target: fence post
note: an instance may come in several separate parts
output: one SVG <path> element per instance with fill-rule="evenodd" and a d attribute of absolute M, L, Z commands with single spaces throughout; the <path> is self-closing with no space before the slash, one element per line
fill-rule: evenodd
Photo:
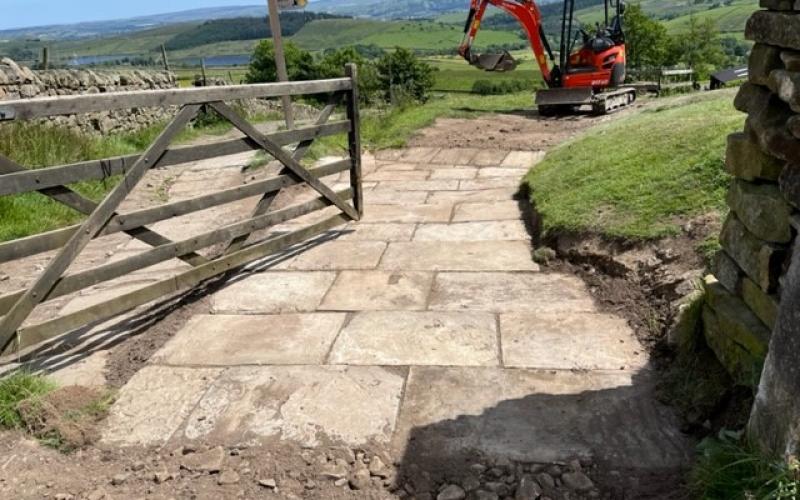
<path fill-rule="evenodd" d="M 201 58 L 201 66 L 202 80 L 202 84 L 203 88 L 208 86 L 206 69 L 205 58 Z"/>
<path fill-rule="evenodd" d="M 353 191 L 353 202 L 360 219 L 364 212 L 363 201 L 362 178 L 360 131 L 359 96 L 357 66 L 353 63 L 348 63 L 345 67 L 345 76 L 351 79 L 352 85 L 352 90 L 347 93 L 347 98 L 346 102 L 347 110 L 347 116 L 351 123 L 351 128 L 348 135 L 349 151 L 350 157 L 352 161 L 351 174 L 351 184 Z"/>
<path fill-rule="evenodd" d="M 169 63 L 166 49 L 165 44 L 161 44 L 162 61 L 164 68 L 164 70 L 168 72 L 170 71 L 170 67 Z"/>
<path fill-rule="evenodd" d="M 49 68 L 49 48 L 47 47 L 43 47 L 42 50 L 42 63 L 41 65 L 43 70 L 48 70 Z"/>

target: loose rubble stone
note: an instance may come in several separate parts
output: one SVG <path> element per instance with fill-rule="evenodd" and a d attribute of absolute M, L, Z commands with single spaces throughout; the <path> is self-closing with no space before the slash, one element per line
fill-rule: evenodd
<path fill-rule="evenodd" d="M 785 249 L 765 242 L 753 236 L 734 214 L 730 214 L 723 227 L 720 239 L 722 246 L 745 273 L 765 291 L 770 292 L 775 289 L 781 264 L 785 257 Z"/>
<path fill-rule="evenodd" d="M 478 490 L 473 492 L 469 496 L 469 500 L 498 500 L 499 498 L 498 493 L 490 492 L 482 490 Z"/>
<path fill-rule="evenodd" d="M 217 480 L 217 485 L 227 485 L 236 484 L 239 482 L 240 478 L 239 474 L 232 470 L 227 470 L 222 472 L 219 476 Z"/>
<path fill-rule="evenodd" d="M 539 484 L 535 481 L 531 475 L 525 474 L 527 475 L 523 475 L 517 488 L 515 496 L 515 500 L 536 500 L 542 495 L 542 490 Z"/>
<path fill-rule="evenodd" d="M 351 487 L 356 490 L 363 490 L 368 488 L 371 484 L 371 477 L 369 472 L 366 468 L 362 468 L 355 471 L 351 477 L 349 482 Z"/>
<path fill-rule="evenodd" d="M 258 481 L 258 484 L 263 487 L 270 489 L 276 489 L 277 487 L 277 483 L 275 479 L 269 478 L 271 479 L 262 479 Z"/>
<path fill-rule="evenodd" d="M 564 485 L 571 490 L 584 492 L 592 489 L 594 485 L 590 478 L 581 472 L 567 472 L 562 475 L 561 479 Z"/>
<path fill-rule="evenodd" d="M 371 475 L 384 479 L 388 477 L 388 471 L 385 465 L 379 457 L 375 456 L 370 461 L 368 469 Z"/>
<path fill-rule="evenodd" d="M 537 483 L 542 487 L 547 489 L 551 489 L 555 487 L 555 481 L 553 477 L 549 474 L 545 472 L 541 472 L 535 476 Z"/>
<path fill-rule="evenodd" d="M 320 475 L 321 477 L 333 480 L 337 480 L 348 477 L 349 471 L 349 466 L 343 459 L 337 459 L 332 463 L 328 463 L 323 466 Z"/>
<path fill-rule="evenodd" d="M 124 484 L 128 478 L 128 474 L 116 474 L 112 479 L 111 484 L 115 486 L 118 486 Z"/>
<path fill-rule="evenodd" d="M 202 453 L 194 453 L 184 456 L 181 463 L 181 467 L 192 472 L 206 472 L 211 473 L 220 471 L 225 456 L 225 452 L 221 445 Z"/>
<path fill-rule="evenodd" d="M 786 243 L 791 240 L 792 234 L 789 220 L 791 209 L 784 199 L 777 185 L 771 184 L 756 184 L 741 180 L 735 180 L 731 185 L 727 198 L 728 204 L 748 230 L 756 237 L 769 242 Z"/>
<path fill-rule="evenodd" d="M 481 483 L 479 478 L 475 476 L 469 476 L 463 480 L 461 484 L 462 488 L 467 492 L 470 492 L 476 490 L 480 487 Z"/>
<path fill-rule="evenodd" d="M 451 484 L 443 489 L 436 497 L 437 500 L 461 500 L 466 497 L 466 493 L 461 487 L 457 485 Z"/>
<path fill-rule="evenodd" d="M 734 176 L 747 180 L 753 180 L 757 178 L 769 180 L 777 180 L 782 170 L 784 162 L 763 152 L 759 145 L 753 141 L 743 132 L 730 134 L 727 139 L 727 148 L 725 164 L 727 172 Z"/>

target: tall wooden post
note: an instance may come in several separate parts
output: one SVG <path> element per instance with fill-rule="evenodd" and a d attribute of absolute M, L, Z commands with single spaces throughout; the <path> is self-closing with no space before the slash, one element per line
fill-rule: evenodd
<path fill-rule="evenodd" d="M 166 49 L 164 44 L 161 44 L 161 46 L 162 60 L 165 71 L 170 71 L 170 68 Z"/>
<path fill-rule="evenodd" d="M 288 80 L 285 57 L 283 47 L 279 15 L 278 0 L 268 0 L 268 7 L 270 27 L 275 53 L 275 60 L 278 80 L 282 82 L 287 82 Z M 287 129 L 294 129 L 294 124 L 291 103 L 291 98 L 288 96 L 282 96 L 282 105 L 284 112 Z"/>
<path fill-rule="evenodd" d="M 203 88 L 208 86 L 207 79 L 207 74 L 206 69 L 205 58 L 201 58 L 201 66 L 202 80 L 202 84 Z"/>
<path fill-rule="evenodd" d="M 42 50 L 42 69 L 45 70 L 49 69 L 49 48 L 47 47 L 43 47 Z"/>

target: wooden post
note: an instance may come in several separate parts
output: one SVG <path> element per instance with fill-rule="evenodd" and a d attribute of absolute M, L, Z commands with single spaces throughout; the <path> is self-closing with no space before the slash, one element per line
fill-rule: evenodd
<path fill-rule="evenodd" d="M 208 86 L 207 81 L 207 77 L 205 59 L 201 57 L 201 68 L 202 80 L 202 84 L 203 88 Z"/>
<path fill-rule="evenodd" d="M 161 44 L 161 46 L 162 60 L 165 71 L 170 71 L 170 68 L 166 49 L 164 44 Z"/>
<path fill-rule="evenodd" d="M 46 71 L 49 67 L 49 48 L 47 47 L 43 47 L 42 50 L 42 69 Z"/>
<path fill-rule="evenodd" d="M 345 76 L 351 79 L 353 89 L 347 93 L 347 116 L 351 123 L 351 129 L 348 134 L 349 152 L 352 163 L 351 172 L 351 185 L 353 192 L 353 202 L 360 219 L 364 212 L 363 201 L 361 158 L 360 129 L 359 104 L 359 96 L 357 66 L 352 63 L 348 63 L 345 67 Z"/>
<path fill-rule="evenodd" d="M 280 20 L 277 0 L 268 0 L 268 7 L 270 27 L 275 53 L 275 58 L 278 81 L 283 82 L 288 82 L 288 76 L 283 48 Z M 290 95 L 282 96 L 282 104 L 287 128 L 294 129 L 294 123 Z"/>

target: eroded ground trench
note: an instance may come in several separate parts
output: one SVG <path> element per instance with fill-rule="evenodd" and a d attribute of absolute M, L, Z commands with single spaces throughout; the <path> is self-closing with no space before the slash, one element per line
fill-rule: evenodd
<path fill-rule="evenodd" d="M 648 353 L 624 317 L 602 310 L 591 287 L 573 273 L 541 269 L 531 258 L 532 246 L 518 195 L 520 178 L 554 146 L 602 118 L 581 117 L 544 119 L 522 113 L 465 120 L 447 119 L 419 133 L 405 149 L 379 151 L 364 158 L 366 218 L 242 270 L 162 308 L 141 311 L 69 336 L 27 362 L 29 366 L 50 370 L 62 384 L 113 385 L 120 389 L 95 445 L 67 456 L 13 434 L 1 438 L 0 495 L 4 498 L 439 498 L 443 500 L 507 498 L 668 498 L 678 495 L 680 472 L 689 463 L 690 449 L 673 413 L 654 399 L 654 375 Z M 151 173 L 125 209 L 232 186 L 274 173 L 273 169 L 246 170 L 252 155 L 237 155 L 221 166 L 218 159 Z M 182 264 L 175 260 L 58 303 L 41 315 L 74 310 L 176 271 Z M 251 210 L 257 200 L 246 200 L 231 208 L 211 210 L 191 225 L 179 219 L 157 225 L 167 237 L 181 237 L 232 221 Z M 121 238 L 89 252 L 83 266 L 136 253 L 141 244 Z M 0 286 L 8 290 L 24 284 L 44 260 L 33 260 Z M 283 203 L 314 194 L 295 190 L 282 194 Z M 330 186 L 348 181 L 337 176 L 325 180 Z"/>

